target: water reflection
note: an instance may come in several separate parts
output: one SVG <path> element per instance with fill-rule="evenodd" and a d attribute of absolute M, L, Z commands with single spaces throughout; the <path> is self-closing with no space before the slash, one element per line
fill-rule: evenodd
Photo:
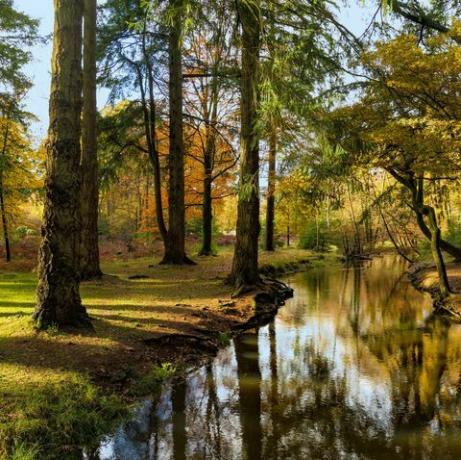
<path fill-rule="evenodd" d="M 101 459 L 340 459 L 440 459 L 461 458 L 461 407 L 459 403 L 461 384 L 461 327 L 432 316 L 430 299 L 414 290 L 403 275 L 404 267 L 395 257 L 386 257 L 372 262 L 369 266 L 344 269 L 320 269 L 297 275 L 289 280 L 296 294 L 280 312 L 272 324 L 245 334 L 220 353 L 213 363 L 198 370 L 182 385 L 166 389 L 156 407 L 141 407 L 135 420 L 124 427 L 99 450 Z"/>

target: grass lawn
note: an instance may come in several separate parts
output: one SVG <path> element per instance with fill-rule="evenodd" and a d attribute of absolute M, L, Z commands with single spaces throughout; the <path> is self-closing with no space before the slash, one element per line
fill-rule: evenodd
<path fill-rule="evenodd" d="M 178 352 L 167 347 L 148 347 L 143 340 L 166 334 L 187 332 L 202 328 L 225 330 L 231 322 L 241 321 L 252 307 L 247 300 L 238 304 L 240 311 L 230 315 L 224 312 L 220 304 L 219 299 L 230 299 L 231 291 L 223 282 L 231 267 L 231 250 L 220 251 L 219 257 L 197 258 L 198 266 L 172 267 L 160 266 L 151 259 L 121 259 L 103 263 L 102 268 L 106 275 L 102 280 L 82 284 L 81 291 L 83 302 L 93 319 L 94 331 L 79 330 L 62 332 L 54 329 L 39 334 L 33 329 L 30 318 L 35 304 L 36 273 L 30 272 L 7 273 L 4 264 L 0 276 L 0 457 L 20 459 L 33 458 L 79 458 L 79 448 L 96 440 L 98 436 L 109 430 L 126 408 L 124 401 L 133 397 L 133 389 L 154 368 L 166 362 L 177 362 Z M 287 249 L 272 254 L 261 253 L 261 264 L 281 265 L 315 257 L 310 251 Z"/>

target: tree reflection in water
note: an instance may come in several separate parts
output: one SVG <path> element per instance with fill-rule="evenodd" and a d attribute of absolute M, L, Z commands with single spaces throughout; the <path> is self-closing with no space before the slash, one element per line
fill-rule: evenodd
<path fill-rule="evenodd" d="M 280 312 L 272 324 L 239 337 L 210 364 L 197 371 L 181 386 L 165 390 L 156 408 L 151 411 L 148 424 L 139 423 L 140 430 L 122 430 L 100 450 L 100 458 L 249 459 L 440 459 L 461 458 L 460 414 L 461 328 L 431 314 L 431 300 L 415 291 L 402 274 L 405 268 L 395 257 L 374 260 L 371 265 L 351 267 L 347 269 L 320 269 L 294 276 L 290 281 L 295 289 L 295 295 Z M 134 446 L 130 457 L 119 457 L 116 449 L 124 435 L 126 445 Z M 146 426 L 151 430 L 146 442 Z"/>

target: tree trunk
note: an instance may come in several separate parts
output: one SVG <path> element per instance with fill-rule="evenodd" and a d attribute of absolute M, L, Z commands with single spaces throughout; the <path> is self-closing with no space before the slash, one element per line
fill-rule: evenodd
<path fill-rule="evenodd" d="M 54 0 L 55 16 L 52 65 L 52 78 L 50 100 L 50 123 L 47 148 L 44 211 L 42 230 L 42 240 L 39 255 L 39 279 L 37 293 L 37 304 L 34 318 L 38 328 L 45 328 L 51 325 L 89 325 L 89 318 L 81 302 L 79 291 L 79 277 L 77 269 L 77 258 L 80 235 L 79 166 L 81 153 L 80 142 L 81 127 L 80 122 L 82 103 L 82 28 L 83 0 Z"/>
<path fill-rule="evenodd" d="M 260 37 L 261 20 L 260 1 L 256 0 L 252 2 L 239 1 L 239 10 L 242 27 L 242 65 L 241 88 L 241 124 L 240 157 L 240 179 L 239 188 L 236 239 L 232 270 L 230 277 L 230 282 L 239 289 L 257 284 L 260 280 L 258 270 L 258 239 L 260 231 L 259 209 L 259 137 L 257 123 Z"/>
<path fill-rule="evenodd" d="M 185 208 L 184 197 L 185 193 L 184 180 L 184 155 L 183 120 L 183 95 L 182 56 L 183 8 L 183 0 L 170 0 L 170 5 L 172 9 L 173 21 L 169 31 L 169 155 L 168 159 L 169 177 L 169 185 L 168 208 L 169 222 L 168 235 L 165 255 L 161 263 L 179 265 L 193 262 L 186 256 L 185 247 Z"/>
<path fill-rule="evenodd" d="M 412 209 L 415 213 L 417 223 L 422 233 L 427 239 L 431 240 L 432 236 L 430 228 L 426 224 L 424 220 L 424 215 L 422 211 L 423 201 L 422 202 L 423 188 L 422 180 L 417 183 L 414 178 L 402 177 L 404 176 L 391 169 L 386 169 L 396 180 L 407 188 L 412 193 Z M 461 249 L 440 238 L 440 246 L 441 250 L 449 254 L 457 261 L 461 261 Z"/>
<path fill-rule="evenodd" d="M 142 73 L 138 67 L 138 84 L 140 89 L 144 119 L 144 125 L 146 142 L 148 149 L 149 159 L 152 165 L 154 180 L 154 192 L 156 219 L 160 234 L 165 248 L 167 243 L 168 234 L 164 219 L 163 210 L 161 182 L 161 174 L 160 161 L 156 144 L 155 124 L 156 110 L 153 88 L 153 79 L 151 66 L 148 63 L 149 99 L 149 105 L 147 102 Z M 146 62 L 150 58 L 146 57 Z"/>
<path fill-rule="evenodd" d="M 1 169 L 0 174 L 0 202 L 1 214 L 3 233 L 5 248 L 5 258 L 6 262 L 11 262 L 11 253 L 9 237 L 7 220 L 5 202 L 4 197 L 3 176 L 3 172 Z"/>
<path fill-rule="evenodd" d="M 146 66 L 148 87 L 148 103 L 144 86 L 144 79 L 141 71 L 138 66 L 138 83 L 141 94 L 144 119 L 146 142 L 148 148 L 149 158 L 152 166 L 154 179 L 154 192 L 156 219 L 158 227 L 164 246 L 164 251 L 166 251 L 168 237 L 168 233 L 164 218 L 163 209 L 161 181 L 161 171 L 159 154 L 157 146 L 156 131 L 156 105 L 154 89 L 154 81 L 153 68 L 150 55 L 147 49 L 146 42 L 146 36 L 147 32 L 145 26 L 143 33 L 142 49 Z"/>
<path fill-rule="evenodd" d="M 2 154 L 0 160 L 0 204 L 2 224 L 3 233 L 5 248 L 5 258 L 6 262 L 11 262 L 11 253 L 9 237 L 7 217 L 6 210 L 5 202 L 4 181 L 4 175 L 5 157 L 7 148 L 10 126 L 9 120 L 7 120 L 7 124 L 5 128 L 3 139 Z M 7 118 L 9 118 L 9 114 L 10 110 L 9 109 Z"/>
<path fill-rule="evenodd" d="M 427 216 L 431 233 L 431 251 L 438 272 L 440 292 L 442 298 L 448 297 L 451 291 L 450 288 L 448 278 L 444 261 L 440 246 L 440 229 L 437 223 L 437 220 L 434 208 L 425 204 L 423 210 L 423 214 Z"/>
<path fill-rule="evenodd" d="M 275 185 L 276 163 L 277 137 L 275 126 L 272 126 L 272 128 L 269 139 L 269 151 L 268 174 L 268 189 L 267 198 L 266 221 L 266 234 L 265 247 L 266 251 L 275 251 L 274 242 L 274 226 L 275 204 Z"/>
<path fill-rule="evenodd" d="M 202 212 L 203 226 L 202 247 L 199 255 L 206 256 L 212 255 L 212 231 L 213 223 L 212 200 L 212 179 L 211 177 L 212 173 L 210 165 L 210 158 L 205 157 L 205 172 L 203 196 L 203 207 Z"/>
<path fill-rule="evenodd" d="M 440 237 L 440 248 L 445 252 L 453 257 L 457 261 L 461 261 L 461 249 L 444 240 Z M 424 221 L 423 214 L 417 210 L 415 210 L 416 217 L 417 223 L 421 231 L 426 238 L 431 240 L 432 236 L 430 228 L 428 228 Z"/>
<path fill-rule="evenodd" d="M 212 237 L 213 215 L 212 203 L 213 203 L 212 195 L 213 173 L 213 159 L 215 154 L 216 144 L 216 127 L 218 114 L 219 84 L 217 73 L 217 66 L 215 65 L 213 71 L 213 80 L 211 84 L 211 115 L 209 110 L 206 110 L 206 129 L 207 135 L 204 153 L 204 181 L 203 200 L 202 215 L 203 235 L 202 248 L 199 255 L 206 256 L 212 255 Z"/>
<path fill-rule="evenodd" d="M 96 0 L 84 0 L 84 32 L 83 83 L 82 139 L 81 172 L 81 193 L 80 197 L 81 209 L 81 230 L 79 270 L 81 280 L 87 280 L 101 277 L 102 273 L 100 268 L 99 257 L 98 230 L 99 189 L 98 178 L 97 139 L 97 109 L 96 86 L 96 19 L 97 13 Z"/>

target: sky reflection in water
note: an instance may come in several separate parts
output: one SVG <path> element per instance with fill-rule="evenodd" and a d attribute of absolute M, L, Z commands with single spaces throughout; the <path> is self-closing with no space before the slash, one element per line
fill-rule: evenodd
<path fill-rule="evenodd" d="M 193 373 L 185 384 L 165 389 L 160 400 L 154 407 L 147 400 L 138 410 L 136 416 L 104 444 L 93 458 L 108 459 L 296 459 L 440 459 L 461 458 L 460 404 L 461 380 L 461 327 L 433 317 L 430 298 L 414 290 L 403 274 L 404 266 L 395 256 L 375 259 L 369 266 L 344 269 L 317 269 L 290 277 L 289 282 L 295 289 L 295 296 L 281 310 L 273 323 L 239 337 L 210 364 Z"/>

